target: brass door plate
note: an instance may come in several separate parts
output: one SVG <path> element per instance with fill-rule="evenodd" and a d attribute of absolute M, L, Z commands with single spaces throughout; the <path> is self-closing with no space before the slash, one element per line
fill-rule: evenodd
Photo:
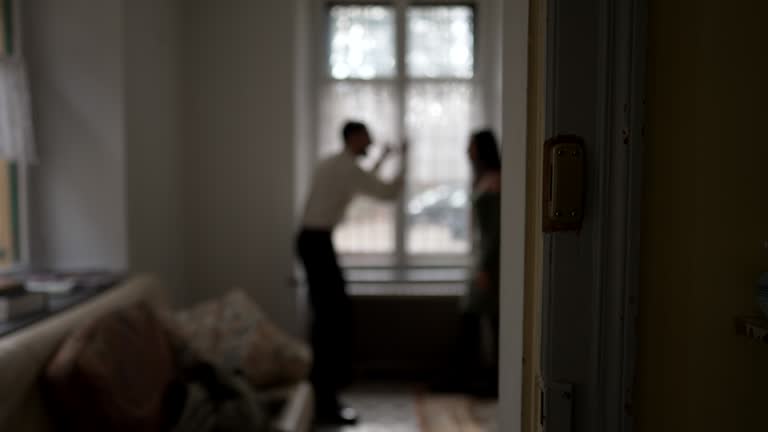
<path fill-rule="evenodd" d="M 583 217 L 585 163 L 584 140 L 580 137 L 573 135 L 560 135 L 546 141 L 544 150 L 543 227 L 544 232 L 565 231 L 575 231 L 581 228 Z"/>

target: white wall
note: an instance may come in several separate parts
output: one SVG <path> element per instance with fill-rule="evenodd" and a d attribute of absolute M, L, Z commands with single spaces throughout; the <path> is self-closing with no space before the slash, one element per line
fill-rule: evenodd
<path fill-rule="evenodd" d="M 24 46 L 29 64 L 40 163 L 31 169 L 31 248 L 34 261 L 41 266 L 71 267 L 125 267 L 128 261 L 127 250 L 125 184 L 123 56 L 123 35 L 122 2 L 118 0 L 24 0 L 23 5 Z"/>
<path fill-rule="evenodd" d="M 294 223 L 294 61 L 295 2 L 291 1 L 261 2 L 246 0 L 210 1 L 206 0 L 185 1 L 182 25 L 183 57 L 182 137 L 184 145 L 185 232 L 187 252 L 187 283 L 195 299 L 213 296 L 233 286 L 245 288 L 282 324 L 292 330 L 296 329 L 296 294 L 289 281 L 292 272 Z"/>
<path fill-rule="evenodd" d="M 302 216 L 314 168 L 315 158 L 315 142 L 312 138 L 312 132 L 314 125 L 313 117 L 316 89 L 311 85 L 315 80 L 313 76 L 314 66 L 314 57 L 310 49 L 316 45 L 313 39 L 312 22 L 313 0 L 296 0 L 296 28 L 294 45 L 295 49 L 294 102 L 295 139 L 294 146 L 294 217 L 297 227 Z M 293 300 L 297 303 L 295 324 L 298 334 L 306 336 L 310 316 L 308 293 L 306 285 L 297 281 L 294 285 L 298 290 Z"/>
<path fill-rule="evenodd" d="M 29 64 L 37 140 L 41 157 L 40 164 L 31 169 L 30 208 L 33 265 L 47 267 L 105 267 L 157 273 L 174 288 L 180 286 L 182 260 L 178 220 L 180 204 L 177 129 L 178 95 L 176 90 L 178 49 L 175 0 L 87 1 L 28 0 L 22 3 L 24 47 Z"/>
<path fill-rule="evenodd" d="M 183 279 L 184 250 L 182 233 L 183 229 L 181 186 L 181 167 L 182 147 L 179 138 L 179 21 L 180 3 L 176 0 L 129 0 L 124 2 L 125 60 L 125 115 L 127 183 L 127 214 L 130 268 L 137 272 L 148 272 L 158 275 L 172 291 L 177 302 L 184 303 L 188 295 Z"/>
<path fill-rule="evenodd" d="M 301 137 L 293 118 L 300 113 L 301 95 L 293 90 L 300 83 L 294 69 L 300 57 L 295 34 L 298 19 L 294 2 L 139 0 L 28 0 L 24 2 L 24 34 L 29 59 L 41 164 L 32 170 L 31 209 L 32 256 L 37 265 L 53 267 L 116 267 L 156 273 L 175 289 L 176 300 L 183 304 L 214 296 L 236 285 L 249 290 L 278 322 L 295 331 L 296 296 L 289 279 L 292 272 L 294 219 L 298 202 L 294 202 L 295 141 Z"/>
<path fill-rule="evenodd" d="M 503 3 L 503 70 L 502 129 L 504 144 L 503 158 L 502 239 L 502 262 L 501 323 L 500 346 L 501 350 L 500 373 L 500 389 L 499 430 L 513 432 L 521 430 L 522 418 L 521 414 L 523 377 L 523 334 L 526 216 L 526 172 L 527 120 L 528 32 L 529 0 L 510 0 Z"/>
<path fill-rule="evenodd" d="M 295 20 L 294 59 L 295 57 L 294 92 L 295 149 L 294 154 L 294 206 L 295 216 L 298 220 L 303 212 L 305 200 L 310 184 L 316 156 L 315 147 L 312 137 L 315 96 L 316 90 L 312 84 L 316 80 L 313 73 L 316 69 L 315 64 L 315 57 L 310 49 L 316 45 L 314 39 L 313 24 L 314 0 L 295 0 L 296 5 Z"/>
<path fill-rule="evenodd" d="M 502 16 L 502 0 L 485 0 L 479 3 L 481 22 L 488 27 L 487 31 L 480 32 L 481 38 L 478 42 L 481 50 L 479 54 L 484 62 L 480 70 L 484 81 L 483 88 L 488 125 L 498 134 L 502 131 L 503 127 L 502 113 L 503 97 L 502 93 L 503 89 L 502 84 L 503 79 L 502 68 L 503 57 L 502 30 L 503 25 Z"/>

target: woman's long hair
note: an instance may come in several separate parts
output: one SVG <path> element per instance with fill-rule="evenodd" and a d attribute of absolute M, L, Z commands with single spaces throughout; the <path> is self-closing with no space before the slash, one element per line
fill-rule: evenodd
<path fill-rule="evenodd" d="M 501 172 L 501 159 L 497 141 L 493 132 L 489 129 L 474 132 L 471 136 L 471 139 L 474 143 L 476 151 L 476 159 L 473 163 L 473 169 L 474 181 L 476 182 L 485 174 L 491 172 Z"/>

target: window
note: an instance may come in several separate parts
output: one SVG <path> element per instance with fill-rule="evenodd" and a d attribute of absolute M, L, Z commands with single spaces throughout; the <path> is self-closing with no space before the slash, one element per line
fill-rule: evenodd
<path fill-rule="evenodd" d="M 344 221 L 336 230 L 335 241 L 340 253 L 347 255 L 391 258 L 400 265 L 427 257 L 459 262 L 470 249 L 468 194 L 470 172 L 466 154 L 468 137 L 472 129 L 483 124 L 484 116 L 476 79 L 475 62 L 475 8 L 464 4 L 411 4 L 395 2 L 371 4 L 333 4 L 327 10 L 328 41 L 321 68 L 318 125 L 319 140 L 318 155 L 323 158 L 342 149 L 340 130 L 344 122 L 351 119 L 363 121 L 369 126 L 374 142 L 397 144 L 406 136 L 409 143 L 406 194 L 398 203 L 384 203 L 358 197 L 350 207 Z M 394 176 L 398 168 L 394 157 L 382 171 L 384 177 Z M 362 164 L 367 167 L 377 158 L 378 144 Z"/>
<path fill-rule="evenodd" d="M 23 249 L 22 232 L 24 201 L 26 189 L 26 163 L 35 159 L 32 141 L 32 131 L 28 87 L 24 65 L 20 55 L 16 51 L 16 30 L 13 24 L 15 13 L 13 0 L 0 0 L 0 269 L 7 268 L 23 260 Z"/>
<path fill-rule="evenodd" d="M 19 218 L 19 200 L 18 167 L 14 164 L 4 161 L 0 161 L 0 268 L 7 267 L 19 261 L 20 257 Z"/>

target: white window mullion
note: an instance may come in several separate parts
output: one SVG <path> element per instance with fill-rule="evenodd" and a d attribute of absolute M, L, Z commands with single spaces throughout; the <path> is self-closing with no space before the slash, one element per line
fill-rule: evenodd
<path fill-rule="evenodd" d="M 395 4 L 396 10 L 396 46 L 397 64 L 396 89 L 398 109 L 397 126 L 397 133 L 400 138 L 401 143 L 407 139 L 405 122 L 407 81 L 406 70 L 406 16 L 408 4 L 408 0 L 397 0 Z M 406 215 L 405 210 L 407 193 L 402 193 L 396 203 L 395 240 L 395 262 L 397 267 L 401 269 L 407 265 L 406 246 Z M 407 179 L 408 173 L 408 156 L 401 160 Z"/>

